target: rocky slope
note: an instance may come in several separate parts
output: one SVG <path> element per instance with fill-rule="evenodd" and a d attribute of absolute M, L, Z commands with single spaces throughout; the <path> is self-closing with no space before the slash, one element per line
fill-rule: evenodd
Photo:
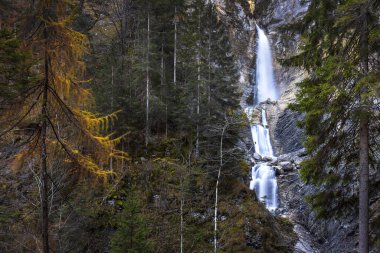
<path fill-rule="evenodd" d="M 257 0 L 254 14 L 250 13 L 245 1 L 223 0 L 214 0 L 220 15 L 221 20 L 230 24 L 230 34 L 238 66 L 241 71 L 241 88 L 243 95 L 241 104 L 243 108 L 253 102 L 252 93 L 255 83 L 255 58 L 256 36 L 255 26 L 256 22 L 268 35 L 272 46 L 276 79 L 282 97 L 276 102 L 264 103 L 260 106 L 265 106 L 269 117 L 268 121 L 275 153 L 279 157 L 271 162 L 277 169 L 281 207 L 277 214 L 291 220 L 294 225 L 294 230 L 299 238 L 293 252 L 332 252 L 336 253 L 351 252 L 356 252 L 357 246 L 357 236 L 358 226 L 355 214 L 348 214 L 338 220 L 333 218 L 326 220 L 317 220 L 315 214 L 305 201 L 305 196 L 310 195 L 317 190 L 301 181 L 299 171 L 301 162 L 306 156 L 302 145 L 303 131 L 297 127 L 297 121 L 303 117 L 299 113 L 287 109 L 288 104 L 294 101 L 297 90 L 296 83 L 308 76 L 303 70 L 280 65 L 280 59 L 284 58 L 297 52 L 300 46 L 300 35 L 290 36 L 280 30 L 281 26 L 288 24 L 301 17 L 307 10 L 309 1 L 297 0 Z M 253 154 L 249 154 L 248 159 L 254 164 L 258 159 Z M 246 141 L 247 150 L 251 151 L 252 142 Z M 248 129 L 245 139 L 250 139 L 250 134 Z M 377 252 L 375 248 L 372 252 Z"/>

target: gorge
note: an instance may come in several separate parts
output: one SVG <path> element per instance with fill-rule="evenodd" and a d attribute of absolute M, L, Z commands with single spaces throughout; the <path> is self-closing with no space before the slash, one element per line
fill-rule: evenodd
<path fill-rule="evenodd" d="M 207 253 L 376 253 L 380 252 L 380 61 L 380 1 L 374 0 L 114 0 L 107 1 L 91 0 L 0 0 L 0 252 L 65 252 Z"/>

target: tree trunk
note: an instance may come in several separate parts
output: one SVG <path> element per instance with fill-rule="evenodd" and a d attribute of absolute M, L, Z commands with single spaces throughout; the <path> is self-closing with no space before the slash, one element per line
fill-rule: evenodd
<path fill-rule="evenodd" d="M 200 37 L 198 41 L 197 50 L 197 95 L 197 111 L 196 109 L 197 114 L 196 133 L 196 138 L 195 153 L 195 157 L 198 158 L 199 156 L 199 128 L 200 108 L 200 84 L 201 80 L 200 69 L 200 48 L 201 46 Z M 200 25 L 200 19 L 201 17 L 199 12 L 198 19 L 198 26 L 199 38 L 200 36 L 201 36 Z"/>
<path fill-rule="evenodd" d="M 360 130 L 359 136 L 360 140 L 360 174 L 359 197 L 359 253 L 369 253 L 369 235 L 368 237 L 369 229 L 369 198 L 368 194 L 369 190 L 369 130 L 368 99 L 366 98 L 367 88 L 365 84 L 364 84 L 361 90 L 361 107 Z M 363 75 L 368 75 L 368 45 L 369 43 L 368 38 L 369 34 L 368 29 L 368 7 L 365 3 L 361 9 L 362 24 L 360 42 L 361 47 L 360 50 L 361 64 Z"/>
<path fill-rule="evenodd" d="M 128 0 L 124 0 L 122 4 L 122 11 L 121 16 L 122 14 L 120 29 L 121 42 L 122 60 L 122 66 L 124 62 L 125 51 L 126 47 L 126 42 L 127 24 L 128 6 Z M 122 67 L 123 69 L 123 66 Z"/>
<path fill-rule="evenodd" d="M 210 108 L 211 106 L 211 35 L 212 31 L 211 24 L 211 20 L 209 20 L 209 29 L 208 46 L 208 118 L 212 117 L 211 116 L 210 114 L 211 108 Z"/>
<path fill-rule="evenodd" d="M 47 149 L 46 144 L 48 121 L 47 104 L 48 96 L 49 74 L 49 66 L 48 43 L 48 33 L 47 28 L 45 23 L 44 34 L 45 43 L 44 72 L 44 83 L 41 114 L 42 118 L 41 135 L 41 180 L 42 184 L 41 189 L 42 201 L 41 205 L 42 219 L 42 233 L 43 249 L 43 253 L 49 253 L 49 248 L 48 213 L 48 191 L 47 158 Z"/>
<path fill-rule="evenodd" d="M 111 112 L 113 112 L 114 104 L 114 68 L 112 64 L 111 66 L 111 100 L 110 102 Z M 111 155 L 110 160 L 110 170 L 113 171 L 113 158 Z M 111 121 L 110 130 L 112 134 L 113 128 L 112 122 Z M 113 151 L 113 149 L 111 149 L 111 154 Z"/>
<path fill-rule="evenodd" d="M 177 81 L 176 77 L 176 73 L 177 57 L 177 8 L 175 5 L 174 22 L 174 56 L 173 63 L 174 61 L 173 72 L 173 82 L 175 86 Z"/>
<path fill-rule="evenodd" d="M 149 127 L 149 112 L 150 92 L 150 84 L 149 69 L 149 65 L 150 57 L 149 59 L 150 49 L 150 17 L 149 8 L 148 10 L 148 14 L 147 33 L 147 52 L 146 75 L 146 120 L 145 139 L 145 146 L 148 146 L 150 130 Z"/>
<path fill-rule="evenodd" d="M 78 5 L 79 13 L 83 13 L 83 11 L 85 0 L 80 0 Z"/>
<path fill-rule="evenodd" d="M 180 209 L 180 253 L 183 253 L 183 207 L 184 203 L 183 194 L 183 183 L 181 178 L 181 192 Z"/>
<path fill-rule="evenodd" d="M 227 128 L 228 124 L 227 120 L 226 118 L 226 122 L 222 130 L 220 141 L 220 162 L 219 166 L 218 173 L 215 190 L 215 201 L 214 220 L 214 253 L 217 253 L 218 248 L 217 241 L 217 222 L 218 202 L 218 188 L 221 174 L 221 170 L 223 165 L 223 140 L 226 128 Z"/>
<path fill-rule="evenodd" d="M 167 139 L 168 135 L 168 117 L 167 112 L 168 114 L 167 95 L 167 85 L 165 82 L 165 72 L 164 51 L 164 44 L 162 41 L 161 48 L 161 65 L 160 69 L 161 87 L 161 96 L 160 100 L 163 100 L 164 98 L 165 112 L 165 136 Z"/>
<path fill-rule="evenodd" d="M 359 201 L 359 253 L 369 253 L 368 239 L 369 225 L 368 226 L 369 216 L 369 207 L 368 194 L 369 186 L 368 188 L 369 178 L 369 125 L 368 116 L 363 116 L 360 123 L 360 178 Z"/>

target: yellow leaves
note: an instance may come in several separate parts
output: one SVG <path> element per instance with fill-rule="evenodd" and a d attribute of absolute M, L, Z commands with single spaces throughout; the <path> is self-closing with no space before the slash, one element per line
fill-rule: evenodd
<path fill-rule="evenodd" d="M 128 161 L 132 160 L 131 159 L 128 153 L 123 151 L 118 150 L 114 150 L 110 155 L 111 155 L 111 157 L 122 160 Z"/>
<path fill-rule="evenodd" d="M 100 166 L 104 161 L 95 156 L 93 158 L 92 156 L 83 154 L 78 150 L 72 147 L 67 143 L 63 143 L 65 147 L 64 151 L 68 154 L 68 158 L 63 160 L 66 162 L 74 162 L 77 166 L 90 173 L 97 176 L 103 178 L 101 179 L 107 180 L 108 176 L 114 174 L 114 172 L 110 170 L 104 169 Z"/>
<path fill-rule="evenodd" d="M 217 12 L 221 14 L 222 15 L 226 15 L 226 13 L 224 9 L 219 5 L 216 5 L 215 7 Z"/>
<path fill-rule="evenodd" d="M 75 113 L 77 117 L 82 123 L 85 129 L 95 134 L 99 134 L 102 131 L 108 131 L 110 126 L 114 124 L 114 123 L 117 119 L 117 114 L 121 111 L 117 111 L 108 115 L 101 117 L 97 117 L 95 114 L 88 111 L 82 110 L 74 110 Z"/>
<path fill-rule="evenodd" d="M 113 134 L 105 135 L 117 119 L 117 112 L 101 117 L 89 111 L 94 104 L 94 99 L 87 80 L 82 82 L 86 67 L 84 56 L 88 53 L 89 43 L 86 35 L 73 29 L 71 25 L 75 17 L 71 0 L 63 0 L 61 1 L 45 1 L 41 2 L 41 12 L 43 16 L 41 20 L 42 28 L 36 34 L 31 46 L 34 55 L 39 58 L 37 60 L 40 67 L 41 79 L 45 78 L 45 64 L 39 64 L 45 62 L 48 58 L 48 66 L 47 79 L 49 87 L 48 105 L 49 117 L 49 124 L 47 133 L 48 155 L 49 161 L 58 161 L 63 162 L 64 166 L 71 166 L 70 162 L 88 172 L 104 178 L 114 173 L 106 169 L 112 160 L 112 167 L 117 171 L 114 161 L 130 159 L 127 153 L 116 149 L 116 145 L 121 142 L 125 135 L 112 139 Z M 26 157 L 37 162 L 40 159 L 34 159 L 33 155 L 22 152 L 15 156 L 12 166 L 16 170 L 22 166 Z M 40 122 L 41 108 L 40 103 L 36 102 L 36 123 Z M 39 144 L 37 139 L 36 144 L 38 153 Z M 47 9 L 50 11 L 42 11 L 42 9 Z M 48 57 L 45 59 L 46 51 Z"/>
<path fill-rule="evenodd" d="M 72 16 L 67 15 L 64 7 L 66 4 L 59 1 L 62 5 L 62 12 L 64 12 L 57 16 L 58 21 L 45 20 L 44 22 L 48 25 L 49 33 L 51 33 L 55 36 L 50 36 L 48 41 L 46 50 L 48 51 L 50 60 L 50 75 L 49 84 L 63 101 L 72 108 L 85 108 L 91 104 L 92 100 L 92 95 L 88 88 L 83 85 L 83 81 L 80 81 L 84 74 L 86 65 L 83 58 L 88 51 L 89 42 L 87 36 L 84 34 L 74 30 L 69 26 L 72 21 Z M 59 7 L 56 11 L 60 12 Z"/>
<path fill-rule="evenodd" d="M 29 153 L 27 149 L 26 149 L 15 155 L 13 160 L 11 164 L 11 168 L 12 172 L 16 173 L 19 172 L 23 165 L 28 154 Z"/>
<path fill-rule="evenodd" d="M 173 165 L 177 165 L 178 161 L 177 159 L 173 159 L 168 157 L 159 157 L 161 158 L 156 158 L 152 161 L 157 162 L 159 162 L 164 164 Z"/>
<path fill-rule="evenodd" d="M 114 174 L 114 172 L 109 170 L 104 170 L 101 168 L 99 166 L 91 157 L 79 154 L 77 156 L 77 160 L 80 166 L 85 169 L 89 172 L 106 180 L 108 175 L 110 175 Z"/>
<path fill-rule="evenodd" d="M 247 0 L 249 5 L 249 9 L 251 13 L 253 13 L 255 9 L 255 5 L 254 0 Z"/>
<path fill-rule="evenodd" d="M 123 138 L 124 140 L 124 136 L 125 137 L 131 132 L 128 132 L 116 138 L 112 139 L 112 141 L 115 145 L 119 144 L 122 140 Z M 113 135 L 112 133 L 110 136 Z"/>

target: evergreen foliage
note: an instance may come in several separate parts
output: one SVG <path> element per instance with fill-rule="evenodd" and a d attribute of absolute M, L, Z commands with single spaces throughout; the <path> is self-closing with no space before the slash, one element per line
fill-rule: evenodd
<path fill-rule="evenodd" d="M 10 101 L 15 102 L 16 98 L 23 94 L 26 89 L 32 85 L 36 78 L 32 76 L 30 69 L 32 65 L 31 62 L 31 56 L 27 49 L 23 48 L 21 40 L 17 39 L 16 34 L 6 29 L 1 29 L 0 32 L 0 71 L 1 75 L 0 80 L 0 99 L 4 101 Z M 5 106 L 3 102 L 3 106 Z"/>
<path fill-rule="evenodd" d="M 299 125 L 306 130 L 307 137 L 304 143 L 310 157 L 302 163 L 301 175 L 305 181 L 318 186 L 319 192 L 307 198 L 320 217 L 328 218 L 333 214 L 341 215 L 349 212 L 356 212 L 359 195 L 359 190 L 357 182 L 353 190 L 346 186 L 358 181 L 359 177 L 364 180 L 366 176 L 360 173 L 368 171 L 368 166 L 363 165 L 363 161 L 369 160 L 370 185 L 377 183 L 373 175 L 379 164 L 379 158 L 377 152 L 379 145 L 378 135 L 379 129 L 379 68 L 378 48 L 379 36 L 378 31 L 380 27 L 378 16 L 380 5 L 378 1 L 364 0 L 326 1 L 311 1 L 309 10 L 302 20 L 285 28 L 286 30 L 298 31 L 302 33 L 303 45 L 300 53 L 283 62 L 295 66 L 303 66 L 309 73 L 309 77 L 298 84 L 299 90 L 296 103 L 291 106 L 292 109 L 305 113 L 305 118 Z M 369 142 L 363 146 L 363 141 L 370 132 Z M 364 187 L 366 181 L 361 181 L 360 185 Z M 366 159 L 366 149 L 370 153 Z"/>
<path fill-rule="evenodd" d="M 0 165 L 7 169 L 0 178 L 1 187 L 0 202 L 0 239 L 8 242 L 0 245 L 0 252 L 34 252 L 43 248 L 48 237 L 50 250 L 56 252 L 172 252 L 207 252 L 213 249 L 213 223 L 216 180 L 220 178 L 218 220 L 218 252 L 255 252 L 268 251 L 289 252 L 295 239 L 291 226 L 270 215 L 243 182 L 249 170 L 242 152 L 236 145 L 241 126 L 246 120 L 239 112 L 238 76 L 231 50 L 228 25 L 218 19 L 214 5 L 209 1 L 158 0 L 64 1 L 41 0 L 28 2 L 17 0 L 11 6 L 22 6 L 26 13 L 20 11 L 15 29 L 0 32 L 0 56 L 1 75 L 0 100 L 2 107 L 8 101 L 10 105 L 0 117 L 5 122 L 0 133 L 5 133 L 1 146 L 6 158 L 0 158 Z M 40 207 L 42 201 L 48 219 L 48 236 L 41 240 Z M 263 245 L 247 245 L 246 227 L 251 227 L 255 237 L 263 239 Z M 6 131 L 16 123 L 19 131 Z M 145 143 L 147 126 L 149 130 L 148 146 Z M 46 157 L 46 170 L 39 168 Z M 42 186 L 48 190 L 41 196 Z M 226 120 L 228 125 L 223 133 Z M 243 2 L 248 9 L 248 2 Z"/>
<path fill-rule="evenodd" d="M 123 203 L 123 209 L 118 216 L 117 225 L 117 230 L 114 234 L 111 239 L 111 253 L 118 253 L 129 252 L 134 253 L 147 252 L 153 252 L 151 248 L 150 244 L 148 240 L 148 229 L 142 209 L 142 205 L 137 193 L 132 192 L 128 194 L 127 200 Z"/>

